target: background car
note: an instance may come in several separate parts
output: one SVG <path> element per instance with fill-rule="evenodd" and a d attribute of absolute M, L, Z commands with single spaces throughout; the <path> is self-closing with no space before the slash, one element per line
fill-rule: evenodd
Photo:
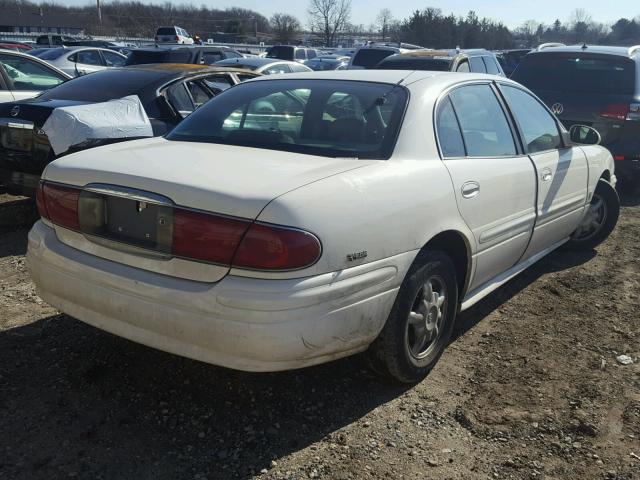
<path fill-rule="evenodd" d="M 194 43 L 193 39 L 183 28 L 176 26 L 171 26 L 169 27 L 159 27 L 156 32 L 155 39 L 156 43 L 183 44 L 189 45 Z"/>
<path fill-rule="evenodd" d="M 308 67 L 315 71 L 336 70 L 346 70 L 348 66 L 349 61 L 349 57 L 344 56 L 330 55 L 326 55 L 322 56 L 319 56 L 311 60 L 307 60 L 304 64 Z"/>
<path fill-rule="evenodd" d="M 413 49 L 422 48 L 417 46 L 402 44 L 400 46 L 389 44 L 370 43 L 360 47 L 351 56 L 348 69 L 372 69 L 385 58 L 391 55 L 401 53 L 407 52 Z"/>
<path fill-rule="evenodd" d="M 9 102 L 31 98 L 72 78 L 70 75 L 31 55 L 14 51 L 0 51 L 0 102 Z"/>
<path fill-rule="evenodd" d="M 164 46 L 145 48 L 138 48 L 131 51 L 127 58 L 125 65 L 133 65 L 155 63 L 173 63 L 207 65 L 212 65 L 218 61 L 230 58 L 243 58 L 243 55 L 231 48 L 222 46 L 194 45 L 186 46 Z"/>
<path fill-rule="evenodd" d="M 373 68 L 377 69 L 406 70 L 422 70 L 485 73 L 505 76 L 505 75 L 494 53 L 483 49 L 455 49 L 451 50 L 416 50 L 387 56 Z"/>
<path fill-rule="evenodd" d="M 518 49 L 506 50 L 495 52 L 497 58 L 506 76 L 510 77 L 524 57 L 532 50 L 527 48 L 528 49 Z"/>
<path fill-rule="evenodd" d="M 78 76 L 96 72 L 108 68 L 124 66 L 127 57 L 119 53 L 109 49 L 85 47 L 59 47 L 49 49 L 46 51 L 38 53 L 38 58 L 44 60 L 68 74 L 72 76 Z"/>
<path fill-rule="evenodd" d="M 313 70 L 303 64 L 296 62 L 276 60 L 269 58 L 255 57 L 249 58 L 240 58 L 223 60 L 215 63 L 216 65 L 229 67 L 233 67 L 251 71 L 264 75 L 290 73 L 295 72 L 309 72 Z"/>
<path fill-rule="evenodd" d="M 405 71 L 334 72 L 266 77 L 236 86 L 203 106 L 165 137 L 106 146 L 55 161 L 45 171 L 38 195 L 42 220 L 30 231 L 27 265 L 41 298 L 69 315 L 117 335 L 179 355 L 240 370 L 269 371 L 299 368 L 366 351 L 374 368 L 400 382 L 418 382 L 430 371 L 449 343 L 458 311 L 467 309 L 560 245 L 590 251 L 607 237 L 616 225 L 619 209 L 611 154 L 598 145 L 576 145 L 546 106 L 520 84 L 496 76 L 416 71 L 404 85 Z"/>
<path fill-rule="evenodd" d="M 34 48 L 27 44 L 19 42 L 4 40 L 0 40 L 0 49 L 9 50 L 13 50 L 26 53 L 32 50 Z"/>
<path fill-rule="evenodd" d="M 619 47 L 583 45 L 549 47 L 529 53 L 515 70 L 511 78 L 532 90 L 550 107 L 567 128 L 577 125 L 587 125 L 597 130 L 601 136 L 603 145 L 611 151 L 616 162 L 616 173 L 622 182 L 633 188 L 640 188 L 640 46 L 630 47 Z"/>
<path fill-rule="evenodd" d="M 50 140 L 42 129 L 52 112 L 57 108 L 103 102 L 137 94 L 150 121 L 154 135 L 164 135 L 192 112 L 215 95 L 244 79 L 257 76 L 253 73 L 230 68 L 160 64 L 109 69 L 74 79 L 49 91 L 37 98 L 22 102 L 0 104 L 0 118 L 11 118 L 12 122 L 0 123 L 0 181 L 10 193 L 33 195 L 43 168 L 57 156 L 52 149 Z M 125 140 L 126 138 L 95 139 L 74 147 L 68 151 L 76 151 L 102 144 Z"/>
<path fill-rule="evenodd" d="M 265 58 L 278 59 L 289 61 L 305 62 L 318 56 L 316 49 L 286 45 L 275 45 L 268 49 L 265 54 Z"/>

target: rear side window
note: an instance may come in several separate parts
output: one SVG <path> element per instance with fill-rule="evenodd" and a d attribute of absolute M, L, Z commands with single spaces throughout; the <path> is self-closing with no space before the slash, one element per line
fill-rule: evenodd
<path fill-rule="evenodd" d="M 302 60 L 306 59 L 306 57 L 304 49 L 296 49 L 295 52 L 295 59 L 298 60 Z"/>
<path fill-rule="evenodd" d="M 465 156 L 465 150 L 461 132 L 456 116 L 449 98 L 447 97 L 439 105 L 436 121 L 438 140 L 443 158 L 452 157 L 461 157 Z"/>
<path fill-rule="evenodd" d="M 526 152 L 531 154 L 544 151 L 560 148 L 562 144 L 560 134 L 556 122 L 549 112 L 531 95 L 517 88 L 505 85 L 501 85 L 500 87 L 521 131 L 525 145 Z"/>
<path fill-rule="evenodd" d="M 362 67 L 366 69 L 370 69 L 375 67 L 380 61 L 396 52 L 390 50 L 374 49 L 365 48 L 359 50 L 355 55 L 352 65 Z"/>
<path fill-rule="evenodd" d="M 219 51 L 210 51 L 206 52 L 203 52 L 202 57 L 202 63 L 206 65 L 211 65 L 214 63 L 223 59 L 223 53 Z"/>
<path fill-rule="evenodd" d="M 471 85 L 458 88 L 450 93 L 450 98 L 454 107 L 462 132 L 467 151 L 467 156 L 474 157 L 490 157 L 511 156 L 517 154 L 512 133 L 504 113 L 490 85 Z"/>
<path fill-rule="evenodd" d="M 274 74 L 291 73 L 291 71 L 290 67 L 286 64 L 276 64 L 264 70 L 263 73 L 267 75 Z"/>
<path fill-rule="evenodd" d="M 500 75 L 501 73 L 496 60 L 492 57 L 488 56 L 482 57 L 483 62 L 484 61 L 487 73 L 496 75 Z"/>
<path fill-rule="evenodd" d="M 273 46 L 268 50 L 266 54 L 266 58 L 275 58 L 283 60 L 294 60 L 294 51 L 293 53 L 294 48 L 289 46 Z"/>
<path fill-rule="evenodd" d="M 471 68 L 471 71 L 475 73 L 487 73 L 487 71 L 484 63 L 481 57 L 471 57 L 469 60 Z"/>
<path fill-rule="evenodd" d="M 636 78 L 635 65 L 634 61 L 623 57 L 574 53 L 547 53 L 545 54 L 534 54 L 526 56 L 513 74 L 511 78 L 534 91 L 554 91 L 580 93 L 634 95 Z"/>
<path fill-rule="evenodd" d="M 208 87 L 209 87 L 215 92 L 219 92 L 225 90 L 234 84 L 230 76 L 226 74 L 219 74 L 217 75 L 212 75 L 204 78 L 204 81 Z"/>

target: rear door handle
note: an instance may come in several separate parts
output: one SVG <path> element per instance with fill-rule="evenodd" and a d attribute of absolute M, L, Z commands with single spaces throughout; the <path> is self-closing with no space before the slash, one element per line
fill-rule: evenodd
<path fill-rule="evenodd" d="M 541 180 L 545 182 L 548 181 L 550 181 L 552 178 L 552 173 L 551 169 L 547 168 L 546 168 L 541 171 Z"/>
<path fill-rule="evenodd" d="M 462 185 L 461 192 L 463 197 L 468 199 L 473 198 L 479 194 L 480 190 L 480 186 L 477 182 L 473 181 L 469 181 Z"/>

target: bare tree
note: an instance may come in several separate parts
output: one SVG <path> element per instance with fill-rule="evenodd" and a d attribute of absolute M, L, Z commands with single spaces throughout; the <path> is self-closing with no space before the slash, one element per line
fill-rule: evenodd
<path fill-rule="evenodd" d="M 308 8 L 309 22 L 312 31 L 318 31 L 322 36 L 325 46 L 330 47 L 334 45 L 337 34 L 343 31 L 349 22 L 351 10 L 351 0 L 311 0 Z"/>
<path fill-rule="evenodd" d="M 390 36 L 391 31 L 395 22 L 392 13 L 390 9 L 384 7 L 379 13 L 376 19 L 376 26 L 382 38 L 383 43 L 389 35 Z"/>
<path fill-rule="evenodd" d="M 270 24 L 272 31 L 275 36 L 275 41 L 279 43 L 286 44 L 292 43 L 296 34 L 300 31 L 300 23 L 297 18 L 291 15 L 283 13 L 275 13 L 270 20 Z"/>

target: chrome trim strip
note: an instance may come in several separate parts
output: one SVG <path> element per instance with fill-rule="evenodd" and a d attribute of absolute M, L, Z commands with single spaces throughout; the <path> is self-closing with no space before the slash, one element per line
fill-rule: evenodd
<path fill-rule="evenodd" d="M 12 118 L 0 118 L 0 126 L 17 129 L 34 130 L 34 123 L 30 121 Z"/>
<path fill-rule="evenodd" d="M 89 184 L 80 189 L 90 192 L 98 194 L 113 196 L 160 205 L 174 207 L 176 204 L 167 197 L 161 195 L 132 188 L 105 184 L 96 183 L 92 184 Z"/>

